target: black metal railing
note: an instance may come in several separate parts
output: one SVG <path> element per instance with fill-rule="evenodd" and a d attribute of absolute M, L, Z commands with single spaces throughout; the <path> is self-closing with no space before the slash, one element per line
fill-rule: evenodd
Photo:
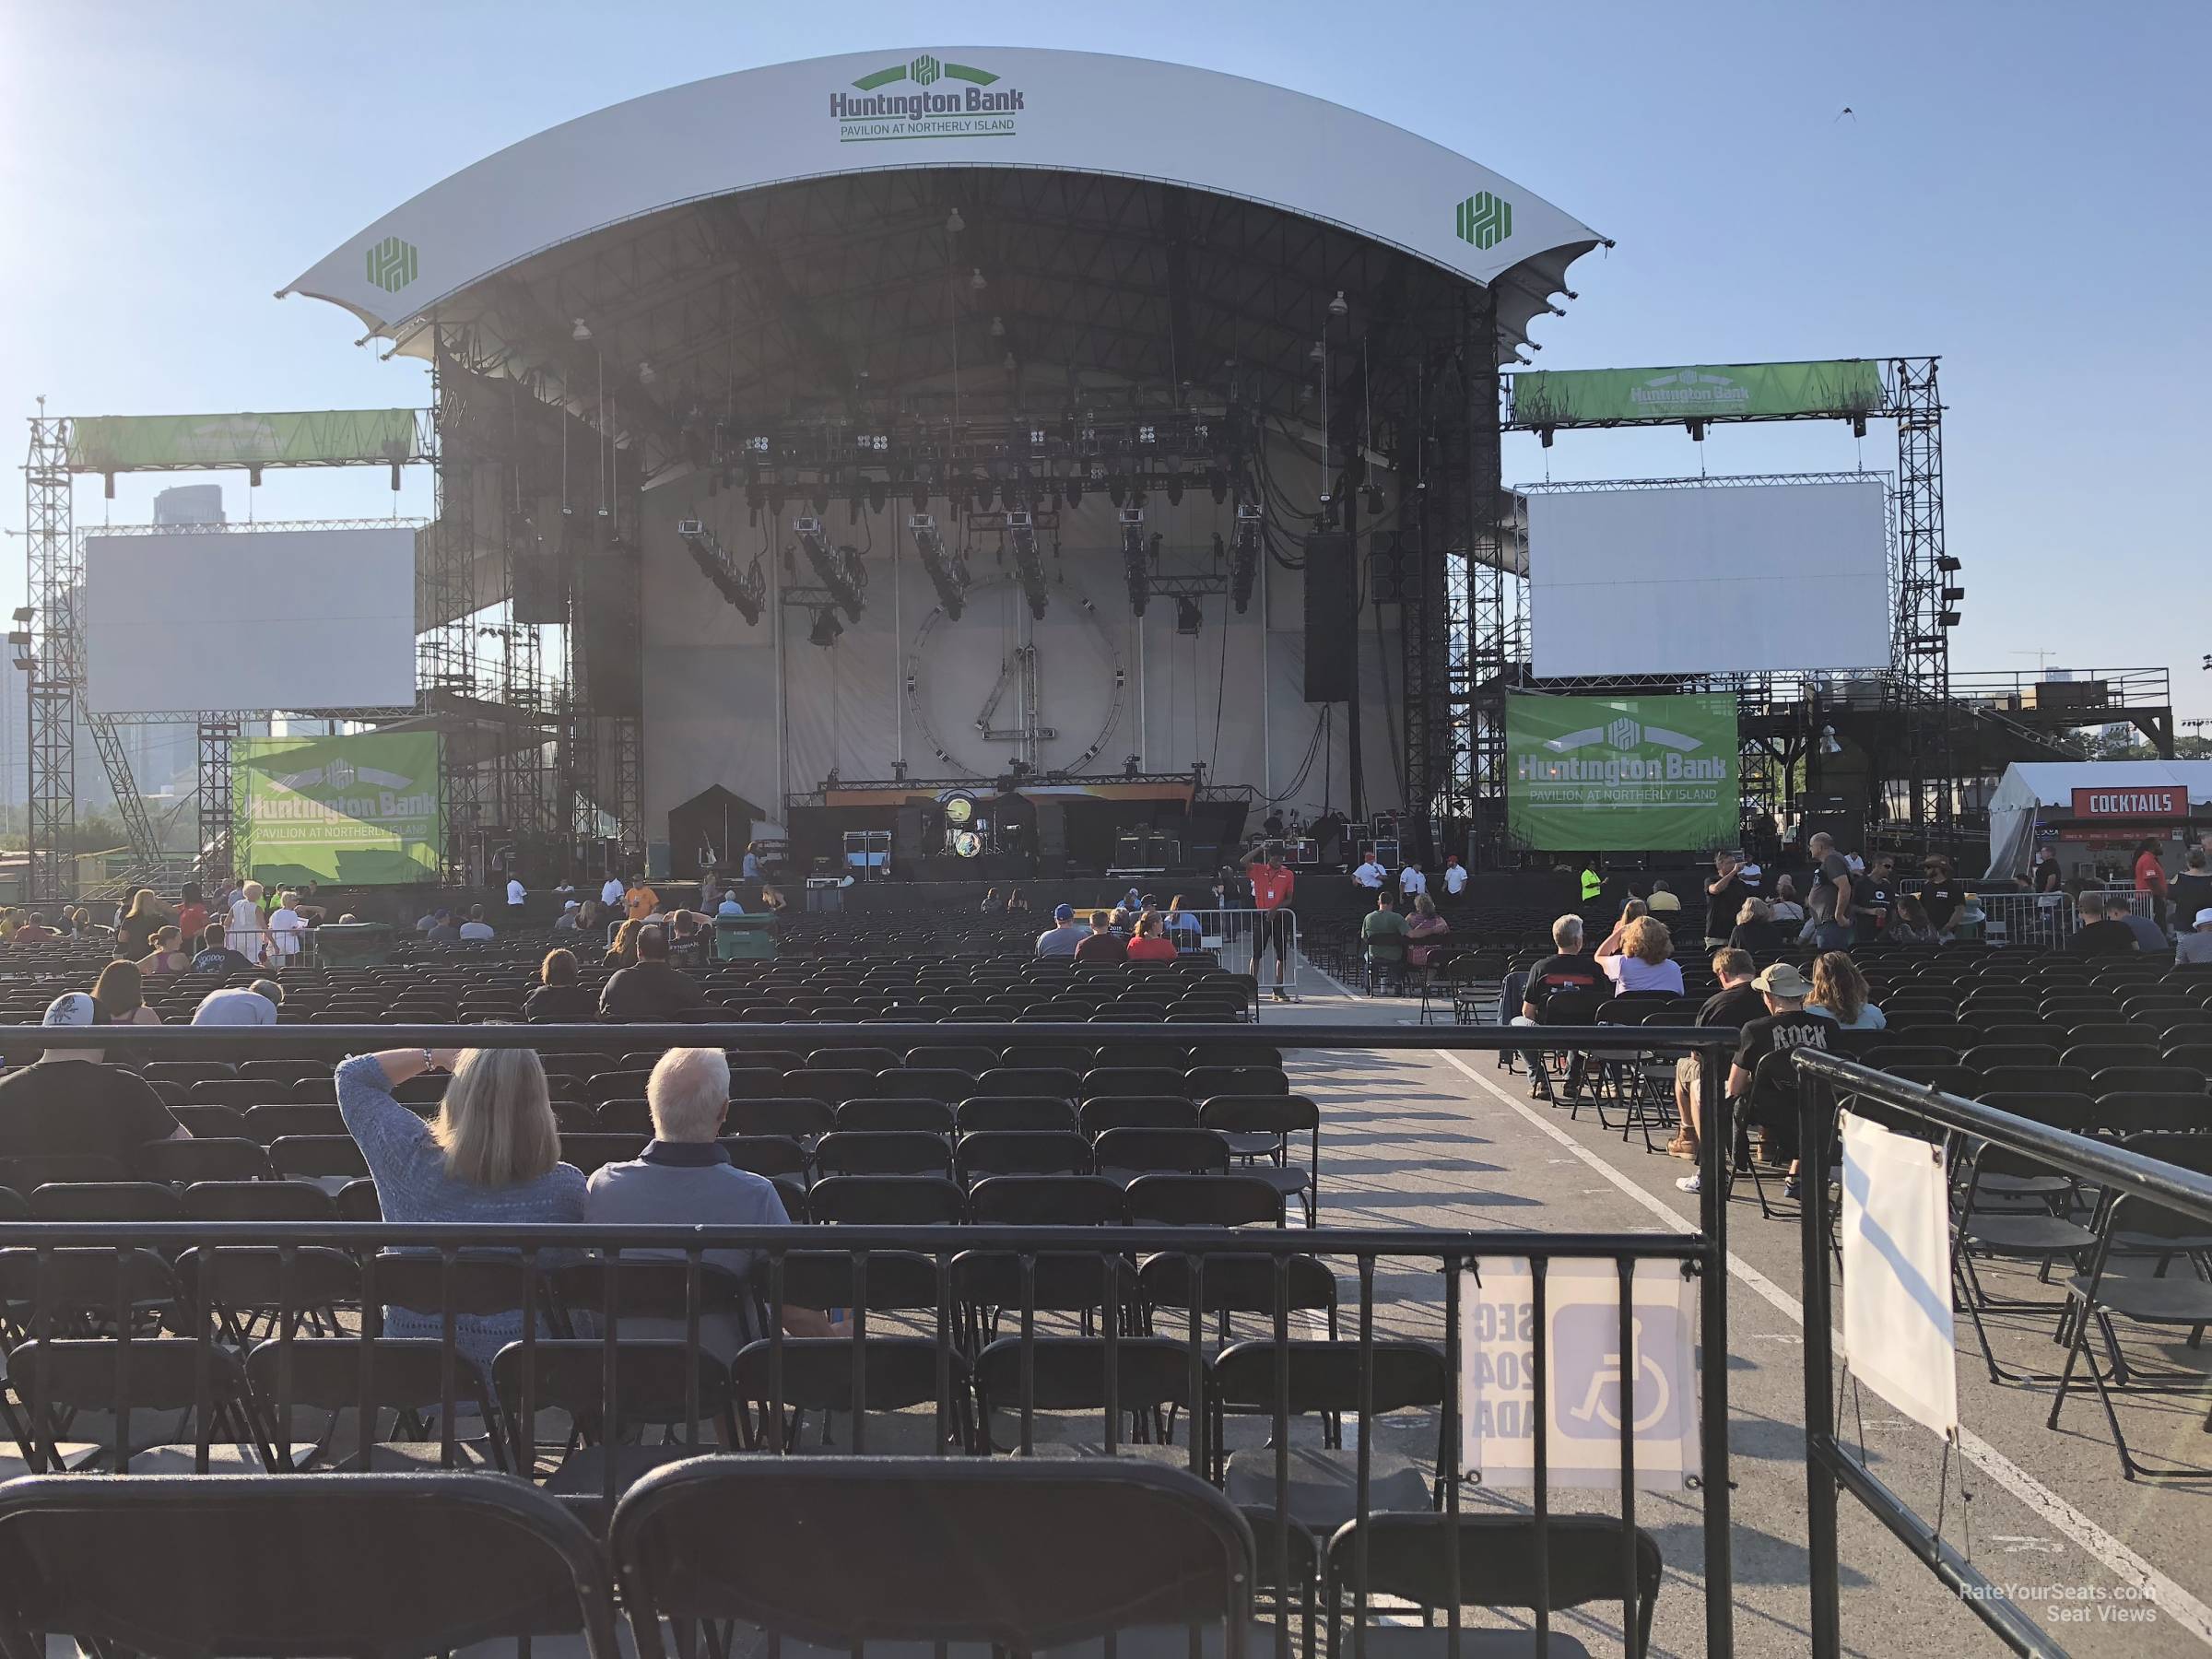
<path fill-rule="evenodd" d="M 2053 1172 L 2095 1185 L 2105 1198 L 2136 1198 L 2169 1208 L 2212 1228 L 2212 1179 L 2107 1140 L 2047 1124 L 1896 1077 L 1831 1053 L 1802 1049 L 1796 1053 L 1801 1159 L 1806 1174 L 1801 1215 L 1812 1649 L 1817 1659 L 1841 1659 L 1837 1493 L 1847 1490 L 2016 1653 L 2064 1657 L 2065 1649 L 1943 1536 L 1939 1529 L 1841 1444 L 1836 1438 L 1832 1284 L 1834 1216 L 1824 1174 L 1834 1161 L 1839 1097 L 1853 1097 L 1885 1118 L 1907 1120 L 1947 1136 L 1954 1151 L 1981 1142 L 2022 1155 Z"/>
<path fill-rule="evenodd" d="M 355 1412 L 358 1466 L 373 1466 L 384 1414 L 410 1410 L 422 1459 L 432 1413 L 440 1466 L 483 1461 L 529 1478 L 540 1473 L 540 1413 L 554 1408 L 570 1418 L 562 1456 L 594 1440 L 600 1455 L 554 1488 L 603 1509 L 658 1451 L 624 1439 L 653 1429 L 677 1451 L 729 1442 L 787 1454 L 810 1410 L 818 1428 L 842 1415 L 852 1453 L 869 1452 L 871 1400 L 928 1428 L 932 1452 L 992 1453 L 993 1413 L 1013 1409 L 1016 1455 L 1033 1453 L 1043 1411 L 1097 1412 L 1106 1454 L 1183 1420 L 1182 1463 L 1203 1478 L 1223 1478 L 1232 1416 L 1266 1420 L 1273 1476 L 1255 1518 L 1261 1583 L 1274 1591 L 1277 1659 L 1293 1647 L 1294 1562 L 1325 1555 L 1327 1535 L 1293 1538 L 1292 1418 L 1357 1422 L 1348 1495 L 1354 1518 L 1371 1515 L 1377 1371 L 1395 1339 L 1378 1333 L 1378 1265 L 1415 1263 L 1417 1277 L 1384 1304 L 1441 1307 L 1434 1501 L 1447 1529 L 1439 1606 L 1460 1652 L 1462 1289 L 1477 1259 L 1527 1261 L 1534 1291 L 1531 1571 L 1537 1653 L 1549 1653 L 1553 1612 L 1591 1596 L 1586 1583 L 1555 1594 L 1544 1276 L 1559 1262 L 1605 1262 L 1619 1286 L 1619 1589 L 1626 1651 L 1639 1653 L 1655 1588 L 1640 1559 L 1632 1282 L 1640 1261 L 1671 1261 L 1700 1281 L 1700 1499 L 1703 1511 L 1706 1653 L 1733 1653 L 1724 1135 L 1707 1134 L 1700 1230 L 1682 1235 L 1416 1229 L 932 1226 L 763 1227 L 0 1220 L 0 1305 L 22 1418 L 6 1423 L 34 1469 L 55 1463 L 69 1411 L 112 1411 L 113 1442 L 101 1460 L 126 1474 L 145 1454 L 136 1426 L 149 1412 L 191 1412 L 193 1442 L 169 1454 L 205 1473 L 235 1443 L 275 1468 L 298 1467 L 300 1414 Z M 986 1042 L 995 1045 L 1253 1042 L 1252 1027 L 1140 1024 L 133 1028 L 129 1041 L 141 1056 L 366 1052 L 408 1047 L 724 1048 Z M 1726 1123 L 1718 1090 L 1733 1033 L 1690 1028 L 1275 1028 L 1266 1039 L 1284 1050 L 1582 1051 L 1603 1056 L 1701 1054 L 1705 1124 Z M 1300 1377 L 1296 1316 L 1338 1334 L 1335 1260 L 1350 1262 L 1358 1289 L 1351 1384 Z M 1253 1322 L 1267 1357 L 1263 1384 L 1229 1384 L 1217 1362 L 1239 1319 Z M 823 1301 L 850 1314 L 838 1339 L 788 1335 L 782 1310 Z M 1366 1652 L 1369 1538 L 1352 1539 L 1350 1651 Z M 435 1322 L 435 1340 L 405 1349 L 386 1337 L 388 1305 Z M 113 1034 L 98 1029 L 39 1030 L 49 1046 L 91 1048 Z M 737 1296 L 710 1256 L 748 1256 Z M 1130 1358 L 1152 1360 L 1151 1397 L 1134 1397 Z M 1083 1347 L 1073 1372 L 1054 1331 L 1070 1327 Z M 736 1328 L 726 1352 L 711 1336 L 724 1314 Z M 473 1405 L 485 1444 L 463 1443 Z M 411 1383 L 383 1374 L 403 1360 L 415 1366 Z M 670 1334 L 640 1339 L 639 1319 Z"/>

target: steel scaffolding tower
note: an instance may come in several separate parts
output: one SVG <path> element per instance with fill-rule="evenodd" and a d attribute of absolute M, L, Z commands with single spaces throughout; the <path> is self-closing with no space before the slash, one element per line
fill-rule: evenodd
<path fill-rule="evenodd" d="M 423 712 L 433 714 L 475 698 L 477 688 L 475 641 L 473 632 L 474 478 L 460 435 L 467 420 L 467 387 L 463 331 L 441 325 L 437 331 L 432 359 L 431 425 L 434 487 L 433 519 L 418 578 L 422 602 L 418 611 L 431 625 L 418 636 L 418 698 Z M 465 870 L 468 848 L 481 819 L 482 805 L 474 758 L 448 735 L 440 767 L 440 805 L 445 837 L 444 862 L 448 877 Z"/>
<path fill-rule="evenodd" d="M 1954 826 L 1956 794 L 1951 737 L 1949 640 L 1962 590 L 1954 579 L 1959 564 L 1945 553 L 1941 413 L 1936 358 L 1892 359 L 1888 394 L 1897 426 L 1899 465 L 1895 498 L 1900 551 L 1900 599 L 1893 629 L 1892 665 L 1906 696 L 1907 781 L 1914 828 L 1947 841 Z"/>
<path fill-rule="evenodd" d="M 26 473 L 26 524 L 31 643 L 29 688 L 29 898 L 39 904 L 72 900 L 77 896 L 75 862 L 76 688 L 81 664 L 76 610 L 83 579 L 73 524 L 72 478 L 67 467 L 67 419 L 45 416 L 41 399 L 41 414 L 33 418 Z"/>

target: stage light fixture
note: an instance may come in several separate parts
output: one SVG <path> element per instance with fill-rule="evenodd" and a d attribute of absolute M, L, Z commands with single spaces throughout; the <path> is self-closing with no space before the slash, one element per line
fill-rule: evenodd
<path fill-rule="evenodd" d="M 814 609 L 812 624 L 808 635 L 809 642 L 818 647 L 826 648 L 832 647 L 842 633 L 842 626 L 832 608 L 825 606 Z"/>
<path fill-rule="evenodd" d="M 1126 585 L 1133 616 L 1141 618 L 1145 615 L 1149 595 L 1150 571 L 1145 527 L 1145 513 L 1141 508 L 1124 507 L 1118 512 Z"/>
<path fill-rule="evenodd" d="M 657 380 L 657 371 L 649 359 L 641 359 L 638 365 L 637 377 L 641 383 L 650 384 Z"/>
<path fill-rule="evenodd" d="M 969 285 L 972 292 L 981 292 L 988 287 L 987 280 L 980 269 L 980 267 L 972 268 Z"/>
<path fill-rule="evenodd" d="M 857 550 L 848 546 L 829 546 L 819 518 L 802 516 L 794 520 L 794 528 L 818 579 L 855 624 L 861 618 L 864 602 L 865 575 Z"/>
<path fill-rule="evenodd" d="M 1001 316 L 994 314 L 989 328 L 990 335 L 995 338 L 1003 337 L 1006 332 Z"/>
<path fill-rule="evenodd" d="M 1309 361 L 1317 365 L 1324 364 L 1326 355 L 1324 343 L 1317 339 L 1310 348 L 1308 355 Z"/>
<path fill-rule="evenodd" d="M 1335 318 L 1342 318 L 1348 312 L 1348 306 L 1344 290 L 1336 290 L 1327 308 L 1329 314 Z"/>
<path fill-rule="evenodd" d="M 571 333 L 571 339 L 579 343 L 587 342 L 594 336 L 592 331 L 584 320 L 580 317 L 574 319 Z"/>
<path fill-rule="evenodd" d="M 1833 756 L 1843 753 L 1843 747 L 1837 738 L 1832 725 L 1822 725 L 1818 751 L 1825 756 Z"/>
<path fill-rule="evenodd" d="M 1864 439 L 1866 432 L 1866 422 L 1864 414 L 1853 416 L 1851 424 L 1854 439 Z"/>
<path fill-rule="evenodd" d="M 1017 578 L 1025 594 L 1033 618 L 1043 619 L 1048 605 L 1047 579 L 1036 537 L 1032 514 L 1027 511 L 1008 511 L 1006 516 L 1006 527 L 1014 556 Z"/>
<path fill-rule="evenodd" d="M 1241 503 L 1237 509 L 1230 565 L 1231 594 L 1235 612 L 1245 614 L 1254 591 L 1263 545 L 1264 520 L 1262 510 L 1256 503 Z"/>
<path fill-rule="evenodd" d="M 1942 628 L 1948 629 L 1959 627 L 1961 620 L 1960 614 L 1955 611 L 1946 610 L 1939 615 L 1939 624 Z"/>
<path fill-rule="evenodd" d="M 1941 591 L 1941 599 L 1947 605 L 1953 605 L 1962 602 L 1966 595 L 1965 588 L 1959 586 L 1946 586 Z"/>
<path fill-rule="evenodd" d="M 1959 571 L 1962 567 L 1960 561 L 1955 557 L 1945 555 L 1938 558 L 1936 561 L 1936 567 L 1939 571 L 1947 574 Z"/>
<path fill-rule="evenodd" d="M 1204 619 L 1202 610 L 1196 599 L 1189 595 L 1177 595 L 1176 600 L 1176 631 L 1179 635 L 1194 637 L 1201 632 Z"/>
<path fill-rule="evenodd" d="M 35 614 L 35 607 L 25 606 L 14 608 L 11 618 L 18 623 L 28 624 L 32 620 Z"/>
<path fill-rule="evenodd" d="M 910 515 L 907 527 L 948 619 L 958 621 L 961 615 L 970 575 L 957 550 L 946 547 L 934 517 L 926 513 Z"/>
<path fill-rule="evenodd" d="M 949 210 L 945 228 L 948 233 L 957 234 L 965 229 L 965 224 L 957 206 Z"/>
<path fill-rule="evenodd" d="M 32 642 L 31 634 L 27 630 L 16 630 L 8 633 L 6 637 L 8 645 L 20 649 L 28 648 Z"/>
<path fill-rule="evenodd" d="M 699 519 L 679 520 L 677 532 L 698 567 L 725 600 L 744 617 L 748 625 L 759 625 L 766 601 L 766 580 L 759 557 L 756 554 L 748 571 L 741 575 L 709 528 Z"/>

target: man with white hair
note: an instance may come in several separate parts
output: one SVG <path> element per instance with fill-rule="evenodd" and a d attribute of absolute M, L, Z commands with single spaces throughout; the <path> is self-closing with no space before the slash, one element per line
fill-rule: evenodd
<path fill-rule="evenodd" d="M 636 1160 L 606 1164 L 590 1177 L 584 1219 L 593 1224 L 772 1226 L 790 1222 L 773 1182 L 735 1167 L 718 1139 L 728 1112 L 730 1074 L 727 1057 L 720 1049 L 672 1049 L 654 1065 L 646 1088 L 655 1136 Z M 756 1333 L 747 1330 L 742 1317 L 716 1317 L 702 1326 L 701 1343 L 726 1361 Z M 842 1334 L 818 1311 L 786 1304 L 782 1310 L 782 1328 L 795 1336 L 830 1336 Z M 745 1278 L 759 1253 L 745 1248 L 706 1251 L 704 1262 Z M 683 1335 L 680 1321 L 674 1331 L 644 1328 L 667 1322 L 623 1322 L 625 1335 Z M 673 1252 L 638 1252 L 640 1255 L 678 1254 Z"/>
<path fill-rule="evenodd" d="M 188 1131 L 177 1123 L 150 1085 L 132 1072 L 105 1064 L 100 1047 L 49 1047 L 39 1061 L 0 1078 L 0 1156 L 93 1156 L 112 1158 L 127 1171 L 132 1153 L 141 1146 L 164 1140 L 191 1138 Z M 41 1022 L 47 1028 L 86 1027 L 107 1023 L 91 995 L 71 992 L 53 1000 Z"/>

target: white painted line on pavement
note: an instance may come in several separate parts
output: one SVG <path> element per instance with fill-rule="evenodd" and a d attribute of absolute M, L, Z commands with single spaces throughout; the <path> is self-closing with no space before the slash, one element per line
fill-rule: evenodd
<path fill-rule="evenodd" d="M 2179 1628 L 2212 1648 L 2212 1608 L 2059 1495 L 2049 1489 L 1987 1441 L 1962 1426 L 1959 1436 L 1962 1456 L 2029 1507 L 2040 1518 L 2098 1559 L 2118 1578 L 2145 1591 L 2154 1605 Z M 1487 1079 L 1449 1051 L 1437 1050 L 1438 1057 L 1542 1133 L 1567 1148 L 1623 1194 L 1653 1213 L 1677 1232 L 1695 1232 L 1695 1224 L 1594 1154 L 1548 1119 Z M 1731 1275 L 1801 1327 L 1806 1320 L 1801 1302 L 1731 1251 L 1726 1258 Z"/>

